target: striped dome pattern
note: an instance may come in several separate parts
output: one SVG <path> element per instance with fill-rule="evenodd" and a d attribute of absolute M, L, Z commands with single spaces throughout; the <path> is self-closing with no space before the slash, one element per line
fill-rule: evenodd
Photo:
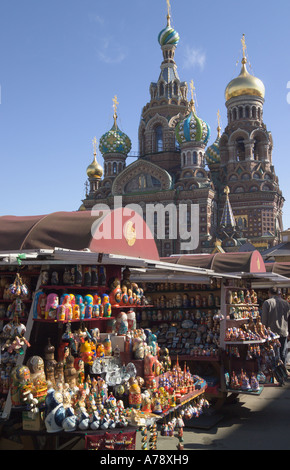
<path fill-rule="evenodd" d="M 177 45 L 179 41 L 180 38 L 178 32 L 174 30 L 171 26 L 168 26 L 160 32 L 158 36 L 158 41 L 161 46 L 170 45 Z"/>
<path fill-rule="evenodd" d="M 208 165 L 220 163 L 220 152 L 219 145 L 220 137 L 218 136 L 214 143 L 209 147 L 208 148 L 205 155 Z"/>
<path fill-rule="evenodd" d="M 206 122 L 201 119 L 197 117 L 193 110 L 184 120 L 183 120 L 178 123 L 176 127 L 176 138 L 180 145 L 187 142 L 201 142 L 206 145 L 208 143 L 210 136 L 210 128 Z"/>

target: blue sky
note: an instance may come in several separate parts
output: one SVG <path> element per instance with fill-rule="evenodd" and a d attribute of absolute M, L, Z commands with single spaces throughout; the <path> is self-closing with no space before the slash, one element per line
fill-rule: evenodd
<path fill-rule="evenodd" d="M 84 196 L 86 169 L 92 160 L 92 140 L 96 135 L 97 141 L 113 124 L 112 98 L 117 95 L 119 103 L 118 112 L 118 126 L 131 137 L 133 150 L 138 151 L 138 128 L 142 108 L 149 100 L 149 82 L 158 80 L 162 55 L 157 39 L 158 33 L 166 26 L 167 0 L 45 0 L 0 0 L 0 79 L 1 93 L 0 116 L 0 156 L 1 162 L 0 215 L 25 215 L 44 214 L 60 210 L 70 211 L 78 209 Z M 175 56 L 180 80 L 195 83 L 199 116 L 208 122 L 212 129 L 211 143 L 216 138 L 217 110 L 221 111 L 222 127 L 226 127 L 226 113 L 224 91 L 229 81 L 240 73 L 240 65 L 235 65 L 242 55 L 241 36 L 245 33 L 252 73 L 262 79 L 266 88 L 266 100 L 264 108 L 264 121 L 273 134 L 274 144 L 273 161 L 286 202 L 284 208 L 284 228 L 290 227 L 289 143 L 290 139 L 290 105 L 287 101 L 287 85 L 290 80 L 290 2 L 286 0 L 271 1 L 267 0 L 227 0 L 200 2 L 192 0 L 171 0 L 172 23 L 181 37 Z M 98 159 L 102 164 L 102 159 L 98 151 Z"/>

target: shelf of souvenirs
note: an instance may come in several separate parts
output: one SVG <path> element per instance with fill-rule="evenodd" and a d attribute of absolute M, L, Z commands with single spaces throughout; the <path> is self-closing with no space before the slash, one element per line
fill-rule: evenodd
<path fill-rule="evenodd" d="M 156 310 L 197 310 L 209 310 L 216 309 L 216 310 L 220 308 L 220 306 L 209 306 L 193 307 L 195 306 L 179 307 L 175 306 L 169 307 L 158 307 L 154 305 L 151 305 L 147 307 Z"/>
<path fill-rule="evenodd" d="M 259 375 L 252 372 L 251 375 L 242 369 L 240 373 L 237 373 L 233 370 L 230 377 L 227 373 L 225 392 L 243 394 L 254 395 L 260 395 L 262 392 L 264 387 L 261 385 Z"/>
<path fill-rule="evenodd" d="M 40 271 L 36 271 L 27 269 L 22 269 L 21 268 L 20 273 L 18 269 L 12 271 L 8 270 L 3 270 L 3 272 L 0 268 L 0 277 L 3 276 L 15 276 L 18 272 L 22 275 L 27 276 L 36 276 L 36 277 L 40 275 Z"/>
<path fill-rule="evenodd" d="M 115 317 L 113 316 L 109 317 L 96 317 L 80 319 L 81 318 L 76 319 L 72 319 L 68 320 L 69 319 L 64 320 L 52 319 L 38 318 L 34 318 L 33 320 L 34 322 L 49 323 L 56 323 L 63 324 L 72 323 L 85 322 L 102 321 L 115 320 Z"/>
<path fill-rule="evenodd" d="M 148 283 L 145 288 L 146 293 L 150 294 L 165 293 L 179 293 L 183 291 L 188 292 L 210 292 L 219 291 L 221 287 L 220 279 L 216 279 L 210 284 L 195 284 L 173 283 Z"/>
<path fill-rule="evenodd" d="M 201 355 L 193 355 L 195 354 L 189 355 L 188 354 L 182 355 L 170 355 L 170 356 L 172 360 L 176 360 L 178 358 L 179 361 L 198 361 L 205 362 L 209 361 L 214 362 L 219 362 L 220 360 L 220 355 L 218 351 L 217 354 Z"/>
<path fill-rule="evenodd" d="M 44 284 L 39 287 L 40 290 L 62 290 L 66 291 L 71 289 L 74 290 L 96 291 L 100 294 L 104 294 L 108 292 L 108 288 L 107 286 L 103 286 L 95 285 L 96 286 L 88 285 L 77 285 L 73 284 L 59 285 L 55 284 L 49 285 Z"/>

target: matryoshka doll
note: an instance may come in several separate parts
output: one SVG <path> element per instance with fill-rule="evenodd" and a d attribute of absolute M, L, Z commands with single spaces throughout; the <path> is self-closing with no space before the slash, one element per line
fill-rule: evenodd
<path fill-rule="evenodd" d="M 30 379 L 30 371 L 28 367 L 21 365 L 23 366 L 18 366 L 13 369 L 11 373 L 11 400 L 13 406 L 20 406 L 25 404 L 24 400 L 25 396 L 24 393 L 32 391 L 33 385 Z"/>
<path fill-rule="evenodd" d="M 79 320 L 80 318 L 80 306 L 77 304 L 76 303 L 73 307 L 73 320 Z"/>
<path fill-rule="evenodd" d="M 199 294 L 197 294 L 195 298 L 195 304 L 196 308 L 200 308 L 202 306 L 201 303 L 201 295 Z"/>
<path fill-rule="evenodd" d="M 121 306 L 125 306 L 128 305 L 129 301 L 128 291 L 127 286 L 123 285 L 121 290 L 122 290 L 121 298 L 121 302 L 120 304 Z"/>
<path fill-rule="evenodd" d="M 45 293 L 41 293 L 38 299 L 37 310 L 37 318 L 40 319 L 45 319 L 46 309 L 46 305 L 47 297 Z"/>
<path fill-rule="evenodd" d="M 104 347 L 104 352 L 105 356 L 112 356 L 112 346 L 111 341 L 109 335 L 108 338 L 105 338 L 103 343 Z"/>
<path fill-rule="evenodd" d="M 141 407 L 142 401 L 141 390 L 138 384 L 136 382 L 132 384 L 129 389 L 129 406 L 134 408 L 136 409 L 140 409 Z"/>
<path fill-rule="evenodd" d="M 54 293 L 49 293 L 46 300 L 45 319 L 56 319 L 57 315 L 57 309 L 59 305 L 59 300 L 58 295 Z"/>
<path fill-rule="evenodd" d="M 120 312 L 117 317 L 116 322 L 116 331 L 118 335 L 126 335 L 126 334 L 128 331 L 128 321 L 127 314 L 124 312 Z"/>
<path fill-rule="evenodd" d="M 85 311 L 85 319 L 90 319 L 92 318 L 93 300 L 93 296 L 89 294 L 84 297 Z"/>
<path fill-rule="evenodd" d="M 104 294 L 102 299 L 103 317 L 111 317 L 112 308 L 111 310 L 111 304 L 109 300 L 109 296 L 110 295 Z"/>
<path fill-rule="evenodd" d="M 80 319 L 84 319 L 85 313 L 85 305 L 83 299 L 83 297 L 79 294 L 78 293 L 75 297 L 75 304 L 79 306 L 80 312 Z"/>

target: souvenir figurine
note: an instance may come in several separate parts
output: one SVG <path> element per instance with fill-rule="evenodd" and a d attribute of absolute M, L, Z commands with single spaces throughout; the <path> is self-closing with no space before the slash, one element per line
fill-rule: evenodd
<path fill-rule="evenodd" d="M 45 319 L 50 319 L 48 320 L 55 319 L 56 319 L 57 315 L 57 309 L 59 305 L 59 299 L 57 294 L 53 293 L 49 294 L 48 295 L 46 301 L 45 315 Z"/>
<path fill-rule="evenodd" d="M 111 304 L 109 300 L 109 295 L 105 294 L 104 294 L 102 298 L 102 307 L 103 317 L 111 317 L 111 313 L 112 309 L 111 308 Z"/>
<path fill-rule="evenodd" d="M 87 287 L 90 287 L 91 285 L 91 268 L 90 266 L 86 266 L 85 268 L 84 266 L 83 277 L 83 285 Z"/>
<path fill-rule="evenodd" d="M 97 266 L 92 266 L 91 269 L 91 286 L 98 286 L 99 281 L 98 276 L 98 270 Z"/>
<path fill-rule="evenodd" d="M 59 278 L 58 273 L 59 272 L 55 271 L 53 273 L 52 271 L 51 280 L 51 285 L 58 285 L 59 283 Z"/>
<path fill-rule="evenodd" d="M 105 356 L 112 356 L 112 346 L 111 341 L 109 335 L 107 339 L 106 337 L 103 342 L 104 348 L 104 352 Z"/>
<path fill-rule="evenodd" d="M 126 334 L 128 331 L 128 323 L 127 314 L 124 312 L 120 312 L 117 317 L 116 322 L 116 331 L 118 335 L 126 335 Z"/>
<path fill-rule="evenodd" d="M 25 392 L 32 392 L 33 384 L 30 378 L 30 369 L 26 366 L 17 366 L 12 370 L 11 375 L 11 400 L 13 406 L 20 406 L 25 404 Z"/>
<path fill-rule="evenodd" d="M 124 306 L 128 305 L 129 299 L 127 286 L 125 285 L 123 285 L 121 289 L 122 293 L 121 294 L 121 301 L 120 305 L 123 306 Z"/>
<path fill-rule="evenodd" d="M 142 403 L 141 390 L 138 384 L 139 383 L 134 383 L 130 386 L 129 393 L 129 406 L 136 409 L 140 409 Z"/>
<path fill-rule="evenodd" d="M 73 308 L 73 320 L 79 320 L 80 318 L 80 306 L 77 304 L 75 304 Z"/>
<path fill-rule="evenodd" d="M 39 297 L 38 296 L 37 313 L 37 318 L 40 319 L 45 319 L 46 312 L 46 308 L 47 296 L 45 293 L 41 293 Z"/>

